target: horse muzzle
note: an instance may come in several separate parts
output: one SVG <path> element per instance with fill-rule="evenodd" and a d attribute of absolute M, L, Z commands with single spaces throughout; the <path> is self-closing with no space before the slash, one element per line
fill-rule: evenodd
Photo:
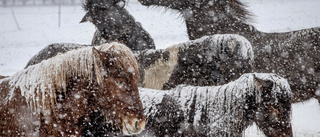
<path fill-rule="evenodd" d="M 144 130 L 145 126 L 145 119 L 139 119 L 135 118 L 131 119 L 126 118 L 123 120 L 122 131 L 124 135 L 132 135 L 139 134 Z"/>

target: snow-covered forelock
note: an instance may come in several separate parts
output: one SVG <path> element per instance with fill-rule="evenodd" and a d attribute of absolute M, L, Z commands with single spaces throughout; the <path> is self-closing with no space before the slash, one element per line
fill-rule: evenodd
<path fill-rule="evenodd" d="M 97 68 L 93 69 L 93 66 L 97 67 L 98 66 L 96 61 L 94 61 L 94 57 L 92 53 L 92 47 L 88 47 L 80 49 L 71 51 L 64 54 L 58 55 L 50 59 L 42 61 L 41 63 L 31 66 L 19 72 L 8 78 L 11 90 L 10 92 L 12 92 L 16 89 L 20 89 L 22 96 L 26 99 L 28 106 L 35 110 L 39 113 L 40 109 L 41 108 L 45 110 L 50 108 L 49 104 L 54 105 L 56 102 L 56 97 L 55 92 L 56 90 L 65 92 L 68 80 L 70 77 L 74 80 L 80 79 L 84 79 L 92 82 L 94 76 L 94 72 L 97 77 L 97 81 L 100 82 L 103 77 L 102 71 L 100 73 L 101 68 Z M 97 49 L 104 52 L 108 51 L 111 46 L 122 46 L 119 44 L 115 43 L 112 43 L 94 47 Z M 93 70 L 98 70 L 95 72 L 91 71 Z M 12 100 L 11 99 L 12 96 L 7 99 Z M 13 93 L 9 93 L 11 96 Z"/>
<path fill-rule="evenodd" d="M 196 129 L 201 126 L 200 119 L 203 114 L 203 110 L 206 110 L 206 114 L 209 119 L 207 127 L 209 127 L 211 131 L 207 135 L 213 135 L 221 132 L 231 134 L 237 132 L 235 127 L 239 127 L 244 120 L 244 111 L 246 108 L 245 104 L 247 97 L 251 95 L 255 95 L 256 99 L 256 103 L 261 103 L 261 91 L 257 90 L 258 88 L 254 81 L 254 75 L 258 78 L 265 80 L 269 80 L 275 83 L 271 93 L 273 98 L 277 98 L 276 96 L 278 93 L 291 95 L 291 91 L 288 82 L 284 79 L 274 74 L 268 74 L 251 73 L 242 75 L 239 79 L 224 85 L 220 86 L 214 86 L 200 87 L 181 85 L 172 90 L 168 90 L 164 91 L 140 88 L 139 90 L 142 102 L 143 103 L 146 117 L 153 117 L 158 111 L 154 106 L 161 103 L 166 95 L 171 97 L 175 99 L 181 107 L 182 112 L 183 111 L 185 120 L 182 124 L 186 125 L 183 127 L 188 127 L 189 115 L 188 113 L 192 110 L 191 106 L 193 102 L 195 105 L 195 114 L 193 118 L 193 127 L 198 131 L 202 129 Z M 195 102 L 193 101 L 195 97 Z"/>

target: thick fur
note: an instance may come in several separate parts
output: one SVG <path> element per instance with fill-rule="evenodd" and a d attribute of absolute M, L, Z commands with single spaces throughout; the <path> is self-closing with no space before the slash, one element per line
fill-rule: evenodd
<path fill-rule="evenodd" d="M 66 53 L 41 62 L 0 81 L 0 136 L 79 136 L 83 134 L 84 123 L 90 120 L 90 114 L 93 112 L 101 112 L 105 120 L 113 125 L 112 130 L 128 135 L 139 133 L 143 130 L 145 123 L 145 118 L 143 114 L 143 109 L 138 91 L 138 77 L 139 73 L 136 61 L 130 49 L 121 44 L 115 43 L 111 43 L 94 48 L 90 47 L 72 51 Z"/>

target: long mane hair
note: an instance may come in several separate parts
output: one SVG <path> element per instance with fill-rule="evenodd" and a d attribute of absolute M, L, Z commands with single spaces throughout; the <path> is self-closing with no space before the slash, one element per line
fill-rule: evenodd
<path fill-rule="evenodd" d="M 25 97 L 28 103 L 32 108 L 39 109 L 39 104 L 46 104 L 46 102 L 52 104 L 56 104 L 55 95 L 55 90 L 64 91 L 65 93 L 67 86 L 68 78 L 77 79 L 87 79 L 91 81 L 95 78 L 98 81 L 102 81 L 96 78 L 101 78 L 101 72 L 89 71 L 92 70 L 100 70 L 97 68 L 92 68 L 92 64 L 94 64 L 94 57 L 92 53 L 92 47 L 88 47 L 82 49 L 71 51 L 54 57 L 49 60 L 44 60 L 40 63 L 29 67 L 17 73 L 5 80 L 10 80 L 10 86 L 13 90 L 16 89 L 21 89 L 21 95 Z M 106 51 L 110 48 L 110 45 L 105 45 L 97 47 L 99 50 Z M 40 95 L 42 99 L 37 99 Z M 49 108 L 49 104 L 45 105 Z M 93 65 L 96 67 L 98 65 Z M 10 100 L 10 97 L 7 99 Z M 50 100 L 50 102 L 47 101 Z"/>
<path fill-rule="evenodd" d="M 85 79 L 91 81 L 91 83 L 94 78 L 98 83 L 102 81 L 103 75 L 105 75 L 105 72 L 101 72 L 92 52 L 92 47 L 87 47 L 76 50 L 73 50 L 66 53 L 58 55 L 54 57 L 49 60 L 44 60 L 40 63 L 29 67 L 17 73 L 5 80 L 10 80 L 10 85 L 13 91 L 15 89 L 20 89 L 22 95 L 26 97 L 30 106 L 38 109 L 40 101 L 42 101 L 42 104 L 49 99 L 51 104 L 55 104 L 55 91 L 57 90 L 65 92 L 67 87 L 68 79 L 70 78 L 73 80 L 81 79 Z M 104 52 L 110 52 L 110 48 L 115 48 L 111 50 L 120 50 L 131 53 L 130 49 L 123 46 L 117 43 L 112 43 L 94 47 L 98 50 Z M 128 54 L 124 55 L 128 58 L 128 62 L 135 62 L 135 57 Z M 38 97 L 35 95 L 42 95 L 42 100 L 36 99 Z M 133 63 L 134 68 L 132 69 L 138 70 L 138 66 Z M 123 59 L 118 59 L 117 62 L 120 63 Z M 92 68 L 92 64 L 94 64 L 94 68 Z"/>

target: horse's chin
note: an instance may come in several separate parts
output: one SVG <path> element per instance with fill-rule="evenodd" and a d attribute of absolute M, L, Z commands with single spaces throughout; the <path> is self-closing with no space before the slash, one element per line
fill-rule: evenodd
<path fill-rule="evenodd" d="M 124 135 L 132 135 L 139 134 L 144 130 L 145 126 L 145 119 L 140 120 L 136 118 L 128 119 L 129 118 L 124 118 L 122 124 L 122 131 Z"/>

